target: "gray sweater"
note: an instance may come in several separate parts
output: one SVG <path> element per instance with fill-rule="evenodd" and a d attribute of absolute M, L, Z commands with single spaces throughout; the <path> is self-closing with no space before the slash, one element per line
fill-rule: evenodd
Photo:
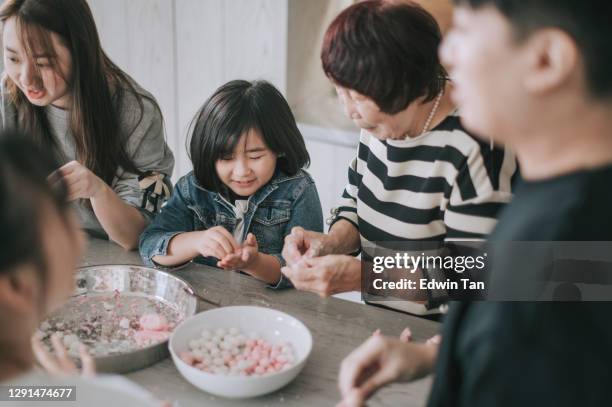
<path fill-rule="evenodd" d="M 171 190 L 171 177 L 174 165 L 174 157 L 166 142 L 162 115 L 157 107 L 149 100 L 133 93 L 126 91 L 119 124 L 128 131 L 134 128 L 140 116 L 140 110 L 137 97 L 141 99 L 144 107 L 142 119 L 134 131 L 126 135 L 125 146 L 128 156 L 141 172 L 155 172 L 163 176 L 163 180 L 158 183 L 158 192 L 163 182 L 166 193 Z M 146 187 L 153 179 L 139 181 L 138 175 L 119 169 L 111 185 L 116 194 L 125 202 L 139 209 L 148 221 L 159 210 L 161 203 L 167 196 L 161 198 L 155 206 L 146 199 Z M 60 165 L 76 159 L 76 154 L 74 140 L 68 129 L 69 111 L 49 105 L 44 108 L 59 150 Z M 90 206 L 78 202 L 74 206 L 78 213 L 83 228 L 91 234 L 99 237 L 108 238 Z M 5 78 L 2 78 L 0 108 L 2 129 L 15 129 L 17 118 L 15 106 L 11 103 L 5 87 Z M 138 93 L 152 97 L 148 92 L 134 83 Z"/>

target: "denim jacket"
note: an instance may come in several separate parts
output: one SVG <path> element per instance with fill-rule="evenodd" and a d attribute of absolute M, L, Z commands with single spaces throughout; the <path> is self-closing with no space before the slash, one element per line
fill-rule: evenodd
<path fill-rule="evenodd" d="M 244 217 L 243 241 L 249 232 L 254 234 L 261 252 L 277 257 L 282 267 L 286 263 L 281 255 L 285 237 L 296 226 L 319 232 L 323 232 L 323 220 L 322 209 L 314 182 L 308 173 L 302 170 L 291 176 L 277 170 L 271 180 L 248 199 L 248 207 Z M 150 266 L 163 268 L 152 261 L 155 255 L 166 255 L 169 241 L 179 233 L 209 229 L 216 226 L 223 226 L 232 234 L 237 223 L 236 215 L 231 205 L 221 194 L 207 190 L 198 184 L 192 171 L 179 180 L 170 199 L 141 235 L 139 249 L 144 262 Z M 195 262 L 211 265 L 216 265 L 216 259 L 201 256 L 194 259 Z M 282 275 L 280 281 L 273 288 L 282 288 L 292 286 L 289 280 Z"/>

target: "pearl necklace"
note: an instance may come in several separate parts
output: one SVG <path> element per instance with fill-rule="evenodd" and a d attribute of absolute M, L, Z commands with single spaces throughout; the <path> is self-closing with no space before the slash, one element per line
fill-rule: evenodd
<path fill-rule="evenodd" d="M 432 121 L 435 115 L 436 114 L 443 95 L 443 91 L 441 91 L 436 98 L 434 105 L 430 113 L 421 133 L 422 134 L 428 131 Z"/>

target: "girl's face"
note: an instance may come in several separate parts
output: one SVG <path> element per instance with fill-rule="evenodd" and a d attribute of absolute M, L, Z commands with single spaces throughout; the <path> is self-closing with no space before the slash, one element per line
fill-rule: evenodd
<path fill-rule="evenodd" d="M 231 156 L 223 157 L 216 162 L 215 168 L 221 182 L 231 189 L 237 196 L 251 196 L 258 190 L 269 182 L 273 175 L 276 167 L 277 157 L 275 153 L 265 144 L 259 131 L 251 129 L 246 133 L 242 135 Z"/>
<path fill-rule="evenodd" d="M 32 49 L 32 60 L 27 56 L 24 40 L 21 36 L 19 25 L 15 17 L 11 17 L 5 22 L 3 34 L 4 56 L 4 66 L 9 77 L 24 94 L 31 103 L 37 106 L 46 106 L 50 104 L 62 108 L 66 108 L 70 99 L 69 88 L 67 81 L 71 74 L 72 68 L 72 58 L 69 50 L 62 42 L 59 36 L 52 32 L 47 32 L 50 37 L 57 63 L 60 72 L 56 72 L 51 63 L 52 56 L 41 49 Z"/>

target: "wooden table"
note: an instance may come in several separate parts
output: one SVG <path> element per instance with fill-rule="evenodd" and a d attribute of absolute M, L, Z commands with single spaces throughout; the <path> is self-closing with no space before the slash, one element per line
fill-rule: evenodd
<path fill-rule="evenodd" d="M 222 399 L 201 391 L 185 381 L 169 358 L 145 369 L 125 375 L 130 379 L 140 384 L 162 399 L 171 400 L 177 406 L 332 406 L 339 402 L 340 395 L 336 385 L 340 361 L 379 327 L 386 335 L 398 335 L 404 327 L 410 326 L 415 340 L 425 340 L 439 331 L 439 323 L 393 311 L 333 298 L 322 299 L 314 294 L 292 290 L 277 291 L 266 288 L 264 284 L 248 276 L 199 265 L 192 264 L 174 273 L 191 284 L 197 292 L 224 306 L 235 305 L 254 305 L 274 308 L 295 316 L 311 330 L 314 342 L 312 353 L 304 369 L 293 382 L 275 393 L 253 399 L 239 400 Z M 431 377 L 409 384 L 397 384 L 389 386 L 375 395 L 369 405 L 374 406 L 421 406 L 425 404 L 431 385 Z M 142 264 L 137 252 L 127 252 L 111 242 L 92 239 L 86 255 L 81 263 L 84 266 L 106 264 Z M 209 309 L 214 306 L 201 301 L 198 306 L 200 311 Z"/>

